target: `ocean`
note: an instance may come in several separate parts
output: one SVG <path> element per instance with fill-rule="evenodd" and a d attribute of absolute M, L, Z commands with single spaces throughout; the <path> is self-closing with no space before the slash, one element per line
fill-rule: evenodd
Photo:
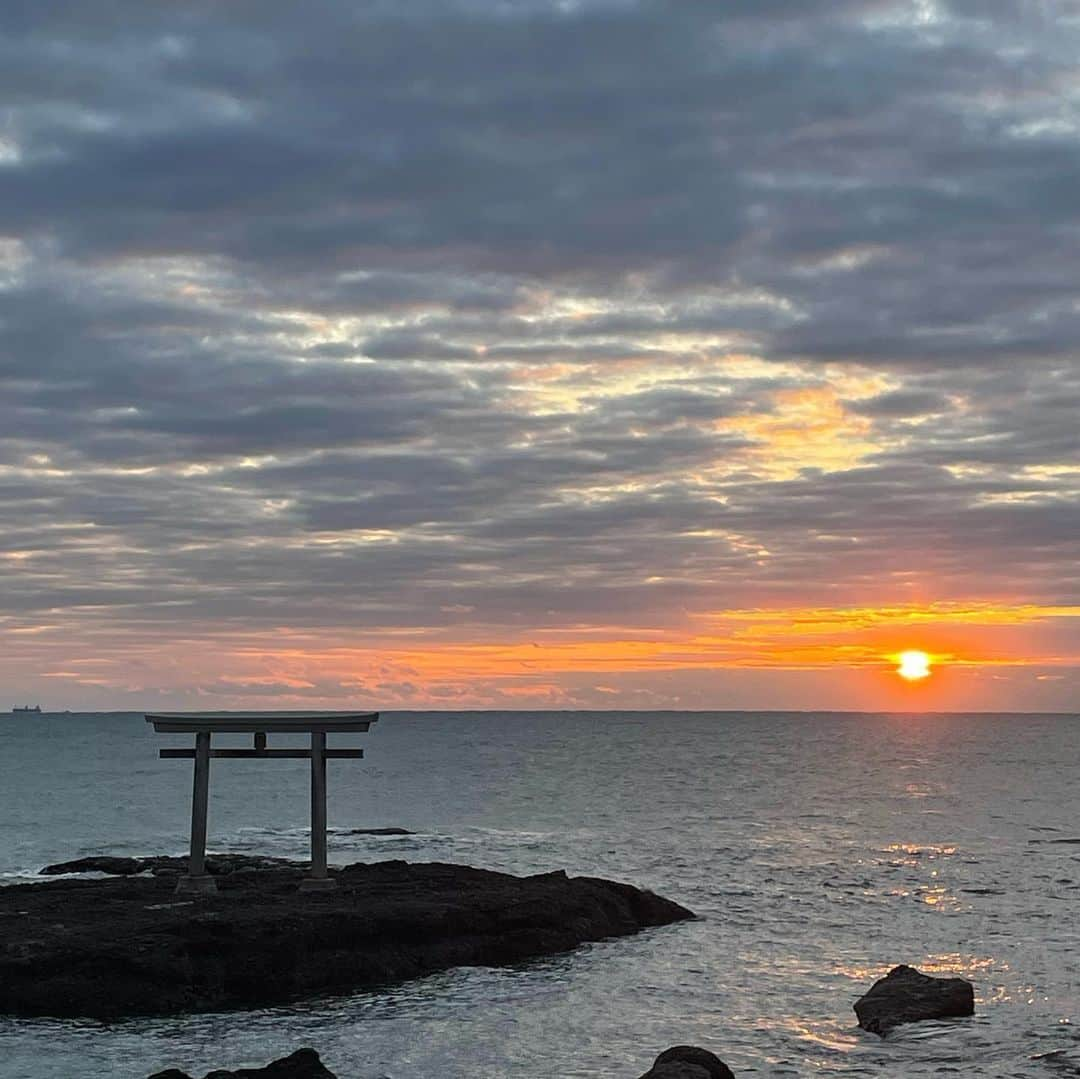
<path fill-rule="evenodd" d="M 260 1064 L 307 1044 L 343 1079 L 528 1079 L 638 1076 L 669 1044 L 692 1043 L 712 1049 L 740 1076 L 977 1076 L 1050 1078 L 1080 1070 L 1080 717 L 1060 715 L 922 715 L 830 713 L 486 713 L 387 713 L 362 740 L 367 758 L 329 762 L 330 861 L 452 861 L 523 874 L 559 869 L 643 885 L 691 907 L 701 918 L 508 969 L 459 969 L 387 989 L 258 1011 L 105 1023 L 0 1019 L 0 1075 L 5 1079 L 141 1078 L 170 1065 L 199 1076 L 212 1068 Z M 97 853 L 185 853 L 190 806 L 191 762 L 157 759 L 157 747 L 186 740 L 155 736 L 139 714 L 0 716 L 0 883 L 24 881 L 46 863 Z M 211 780 L 210 848 L 304 858 L 307 852 L 308 786 L 306 761 L 214 761 Z M 900 962 L 975 982 L 974 1019 L 907 1026 L 884 1040 L 858 1030 L 851 1004 L 875 979 Z M 350 829 L 397 826 L 417 833 L 400 837 L 351 836 Z"/>

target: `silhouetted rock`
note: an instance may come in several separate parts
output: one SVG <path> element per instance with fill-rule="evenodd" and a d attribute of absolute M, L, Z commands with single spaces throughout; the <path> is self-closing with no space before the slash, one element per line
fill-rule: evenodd
<path fill-rule="evenodd" d="M 349 829 L 346 834 L 355 835 L 390 836 L 408 836 L 416 834 L 408 829 L 397 827 L 386 827 L 382 828 L 359 828 Z"/>
<path fill-rule="evenodd" d="M 710 1072 L 703 1066 L 686 1061 L 674 1060 L 654 1067 L 641 1079 L 709 1079 Z"/>
<path fill-rule="evenodd" d="M 68 879 L 0 888 L 0 1013 L 105 1018 L 260 1006 L 334 992 L 346 992 L 408 979 L 460 965 L 501 965 L 566 951 L 584 943 L 694 917 L 691 912 L 673 902 L 628 885 L 554 872 L 524 878 L 456 865 L 385 861 L 330 870 L 339 887 L 325 892 L 297 893 L 303 866 L 286 863 L 219 874 L 217 893 L 195 898 L 175 895 L 173 882 L 165 876 L 126 876 L 104 879 Z"/>
<path fill-rule="evenodd" d="M 39 871 L 43 875 L 56 875 L 92 872 L 99 872 L 111 875 L 128 876 L 148 872 L 157 875 L 167 875 L 176 876 L 187 872 L 188 857 L 169 856 L 128 857 L 92 856 L 46 866 Z M 206 862 L 207 873 L 216 876 L 251 870 L 290 868 L 302 871 L 306 864 L 285 859 L 257 855 L 209 853 Z"/>
<path fill-rule="evenodd" d="M 145 859 L 130 857 L 93 856 L 47 866 L 39 870 L 42 875 L 53 875 L 88 872 L 101 872 L 106 874 L 127 876 L 143 872 Z"/>
<path fill-rule="evenodd" d="M 309 1048 L 303 1048 L 286 1057 L 280 1059 L 262 1068 L 249 1069 L 245 1068 L 233 1071 L 215 1070 L 207 1074 L 203 1079 L 337 1079 L 321 1062 L 317 1052 Z M 173 1068 L 153 1074 L 149 1079 L 192 1079 L 186 1074 Z"/>
<path fill-rule="evenodd" d="M 974 996 L 972 983 L 960 978 L 937 978 L 926 975 L 909 966 L 901 965 L 891 970 L 885 978 L 879 980 L 853 1006 L 861 1027 L 866 1030 L 883 1036 L 890 1030 L 899 1025 L 923 1020 L 967 1016 L 974 1014 Z"/>
<path fill-rule="evenodd" d="M 734 1079 L 733 1074 L 724 1062 L 711 1052 L 700 1047 L 680 1045 L 669 1048 L 660 1054 L 654 1062 L 653 1067 L 640 1079 Z"/>

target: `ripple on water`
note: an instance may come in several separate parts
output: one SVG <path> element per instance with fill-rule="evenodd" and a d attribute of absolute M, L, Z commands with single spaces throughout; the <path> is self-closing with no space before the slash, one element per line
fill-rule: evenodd
<path fill-rule="evenodd" d="M 1080 932 L 1071 913 L 1080 881 L 1073 717 L 872 716 L 483 714 L 471 716 L 387 716 L 369 739 L 369 761 L 330 774 L 331 856 L 339 862 L 388 858 L 458 861 L 525 874 L 557 868 L 633 881 L 683 901 L 703 918 L 510 970 L 458 970 L 386 990 L 258 1012 L 111 1025 L 0 1021 L 3 1079 L 63 1079 L 90 1074 L 135 1079 L 173 1063 L 199 1074 L 215 1066 L 256 1063 L 312 1042 L 339 1073 L 367 1079 L 431 1079 L 432 1075 L 536 1079 L 641 1074 L 661 1047 L 682 1041 L 710 1045 L 740 1074 L 927 1077 L 947 1074 L 1044 1079 L 1080 1066 L 1076 983 L 1080 968 Z M 21 880 L 49 862 L 95 853 L 183 853 L 190 778 L 157 755 L 140 716 L 44 718 L 28 738 L 17 723 L 0 729 L 0 752 L 19 761 L 18 784 L 0 785 L 0 881 Z M 231 770 L 229 783 L 215 784 L 211 809 L 212 846 L 303 859 L 308 849 L 306 774 L 285 764 L 269 784 L 264 769 Z M 898 961 L 975 981 L 979 1014 L 972 1020 L 901 1028 L 885 1039 L 859 1031 L 850 1005 Z M 356 836 L 351 828 L 408 827 L 412 836 Z M 135 784 L 126 766 L 137 752 L 148 755 Z M 90 743 L 99 766 L 88 770 L 79 755 Z M 46 781 L 64 800 L 32 797 Z"/>

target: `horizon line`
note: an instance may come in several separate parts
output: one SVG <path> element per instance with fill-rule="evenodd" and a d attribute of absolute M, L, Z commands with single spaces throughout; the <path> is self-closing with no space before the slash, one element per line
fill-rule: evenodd
<path fill-rule="evenodd" d="M 780 708 L 657 708 L 653 709 L 631 708 L 619 709 L 569 708 L 391 708 L 377 710 L 380 715 L 452 714 L 502 714 L 517 715 L 540 714 L 577 714 L 600 715 L 635 714 L 752 715 L 871 715 L 894 716 L 1045 716 L 1080 717 L 1080 711 L 1012 710 L 905 710 L 812 708 L 808 709 Z M 264 711 L 267 716 L 280 713 L 353 714 L 357 709 L 294 709 L 186 709 L 182 711 L 194 714 L 223 714 Z M 154 710 L 121 708 L 86 711 L 73 709 L 45 710 L 30 713 L 0 712 L 0 716 L 29 714 L 37 716 L 62 715 L 138 715 L 157 714 Z"/>

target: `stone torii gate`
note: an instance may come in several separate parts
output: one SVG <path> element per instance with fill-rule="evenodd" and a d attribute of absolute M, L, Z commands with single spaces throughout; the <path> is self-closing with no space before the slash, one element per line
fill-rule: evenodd
<path fill-rule="evenodd" d="M 182 893 L 210 893 L 216 891 L 216 882 L 206 871 L 206 845 L 210 758 L 275 759 L 311 759 L 311 874 L 301 884 L 301 891 L 314 891 L 335 887 L 335 882 L 327 875 L 326 759 L 363 758 L 363 748 L 327 748 L 326 737 L 329 732 L 367 732 L 379 713 L 358 713 L 348 714 L 231 712 L 146 714 L 145 719 L 159 733 L 194 733 L 195 748 L 162 748 L 159 753 L 161 759 L 194 759 L 194 769 L 190 853 L 188 875 L 180 878 L 176 891 Z M 267 748 L 267 736 L 271 733 L 310 733 L 310 748 Z M 212 733 L 247 733 L 253 735 L 253 747 L 211 749 Z"/>

